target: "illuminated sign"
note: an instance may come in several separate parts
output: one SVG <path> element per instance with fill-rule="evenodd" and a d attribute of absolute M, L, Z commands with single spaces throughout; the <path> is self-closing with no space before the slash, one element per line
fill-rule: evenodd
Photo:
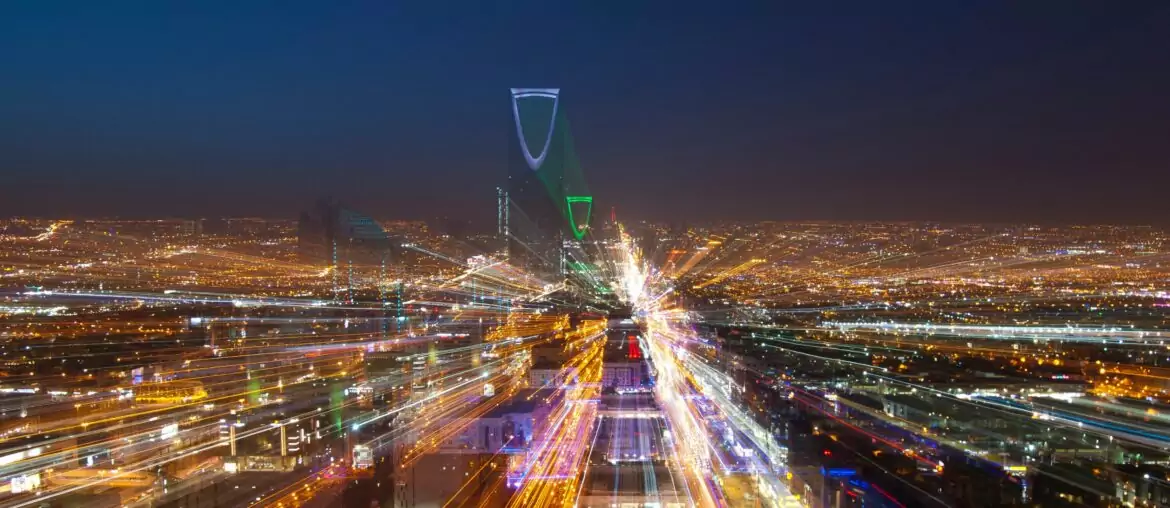
<path fill-rule="evenodd" d="M 358 469 L 366 469 L 372 467 L 374 464 L 373 458 L 374 458 L 372 449 L 368 446 L 362 445 L 355 445 L 353 449 L 353 466 Z"/>
<path fill-rule="evenodd" d="M 26 450 L 20 451 L 6 455 L 0 457 L 0 466 L 9 464 L 23 460 L 26 458 L 39 456 L 43 452 L 43 447 L 36 447 Z"/>
<path fill-rule="evenodd" d="M 11 493 L 18 493 L 27 492 L 39 489 L 41 485 L 41 479 L 39 473 L 35 473 L 31 475 L 24 475 L 13 477 L 10 482 Z"/>
<path fill-rule="evenodd" d="M 1014 475 L 1026 475 L 1028 467 L 1024 465 L 1019 465 L 1017 466 L 1005 466 L 1004 469 L 1007 473 Z"/>
<path fill-rule="evenodd" d="M 847 468 L 831 468 L 827 469 L 823 467 L 821 469 L 822 475 L 832 478 L 846 478 L 855 476 L 857 473 L 855 469 Z"/>

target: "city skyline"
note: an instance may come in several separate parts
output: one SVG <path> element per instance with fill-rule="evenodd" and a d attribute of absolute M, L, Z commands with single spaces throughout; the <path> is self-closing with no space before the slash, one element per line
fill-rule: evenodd
<path fill-rule="evenodd" d="M 1158 140 L 1170 131 L 1169 74 L 1160 61 L 1170 46 L 1161 35 L 1170 24 L 1170 13 L 1160 3 L 1074 4 L 1051 10 L 1005 3 L 962 6 L 883 5 L 881 11 L 859 8 L 847 17 L 815 6 L 745 6 L 740 10 L 672 3 L 668 10 L 651 3 L 619 10 L 544 5 L 453 13 L 437 7 L 329 7 L 293 2 L 278 10 L 246 5 L 224 15 L 214 3 L 171 9 L 149 4 L 61 9 L 46 4 L 6 5 L 0 48 L 10 65 L 0 144 L 5 176 L 0 215 L 73 216 L 294 216 L 302 203 L 332 195 L 381 218 L 478 217 L 490 210 L 508 164 L 509 104 L 499 90 L 526 86 L 562 88 L 564 106 L 575 112 L 573 130 L 600 209 L 613 204 L 626 216 L 645 219 L 1018 221 L 1165 224 L 1167 205 L 1158 196 L 1170 163 Z"/>
<path fill-rule="evenodd" d="M 0 6 L 0 133 L 0 385 L 0 508 L 908 508 L 1170 508 L 1170 208 L 1162 190 L 1170 183 L 1170 65 L 1170 4 L 1137 2 L 792 4 L 608 3 L 407 4 L 396 2 L 130 2 Z"/>

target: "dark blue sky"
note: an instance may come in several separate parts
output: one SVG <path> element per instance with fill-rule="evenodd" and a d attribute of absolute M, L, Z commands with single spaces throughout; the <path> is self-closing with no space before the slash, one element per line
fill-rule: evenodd
<path fill-rule="evenodd" d="M 0 214 L 260 215 L 289 218 L 319 194 L 338 196 L 375 215 L 391 217 L 489 216 L 508 163 L 509 87 L 560 87 L 578 152 L 601 210 L 615 203 L 621 215 L 653 218 L 1021 220 L 1167 222 L 1170 202 L 1170 3 L 1162 1 L 916 2 L 629 2 L 497 2 L 289 1 L 94 2 L 6 1 L 0 7 Z"/>

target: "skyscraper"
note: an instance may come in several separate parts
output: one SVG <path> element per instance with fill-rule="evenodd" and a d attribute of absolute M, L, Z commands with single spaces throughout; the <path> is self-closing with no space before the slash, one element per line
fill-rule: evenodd
<path fill-rule="evenodd" d="M 355 283 L 359 279 L 380 278 L 391 253 L 392 241 L 382 226 L 368 216 L 343 207 L 335 202 L 325 199 L 318 201 L 313 212 L 302 212 L 298 222 L 298 253 L 302 262 L 326 266 L 331 269 L 335 294 L 350 301 L 354 286 L 367 284 Z"/>
<path fill-rule="evenodd" d="M 565 241 L 580 240 L 586 232 L 592 207 L 592 197 L 588 192 L 576 157 L 561 103 L 560 90 L 551 88 L 511 88 L 511 111 L 515 134 L 511 139 L 507 194 L 508 202 L 508 251 L 512 264 L 542 276 L 559 276 L 565 273 Z"/>
<path fill-rule="evenodd" d="M 508 249 L 511 263 L 539 275 L 551 275 L 559 272 L 562 216 L 558 201 L 562 194 L 562 182 L 563 146 L 557 128 L 557 118 L 560 113 L 559 89 L 511 89 L 512 118 L 515 132 L 511 142 L 508 180 L 509 214 L 510 219 Z"/>

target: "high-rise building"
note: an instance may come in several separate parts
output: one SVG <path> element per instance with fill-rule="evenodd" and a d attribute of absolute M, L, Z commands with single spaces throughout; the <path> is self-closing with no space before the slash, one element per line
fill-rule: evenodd
<path fill-rule="evenodd" d="M 302 212 L 298 222 L 298 254 L 302 262 L 324 266 L 331 269 L 335 290 L 340 296 L 344 290 L 345 299 L 349 300 L 357 279 L 370 278 L 377 274 L 382 275 L 391 254 L 392 243 L 386 231 L 372 218 L 344 207 L 330 200 L 320 200 L 312 211 Z"/>
<path fill-rule="evenodd" d="M 566 263 L 565 243 L 584 238 L 590 219 L 593 198 L 588 192 L 574 151 L 560 99 L 560 90 L 552 88 L 511 88 L 511 109 L 515 135 L 511 136 L 508 184 L 505 195 L 508 205 L 501 217 L 500 230 L 506 229 L 510 262 L 536 275 L 552 277 L 564 275 Z"/>
<path fill-rule="evenodd" d="M 345 250 L 378 252 L 388 247 L 388 236 L 382 226 L 368 216 L 344 207 L 335 202 L 323 199 L 318 202 L 313 210 L 302 212 L 298 222 L 298 254 L 303 262 L 333 265 L 344 255 Z"/>
<path fill-rule="evenodd" d="M 305 263 L 329 266 L 333 265 L 334 234 L 337 217 L 338 207 L 330 201 L 322 199 L 318 201 L 313 209 L 301 212 L 298 221 L 297 253 L 300 260 Z"/>
<path fill-rule="evenodd" d="M 202 230 L 201 225 L 201 221 L 197 220 L 182 220 L 182 236 L 197 237 L 201 235 Z"/>
<path fill-rule="evenodd" d="M 507 191 L 497 186 L 497 238 L 500 240 L 506 240 L 509 235 L 509 215 L 510 201 Z"/>
<path fill-rule="evenodd" d="M 509 235 L 508 250 L 511 263 L 534 274 L 549 275 L 559 272 L 562 237 L 560 226 L 562 217 L 558 201 L 562 194 L 562 144 L 556 128 L 559 111 L 559 89 L 511 89 L 511 104 L 515 135 L 511 142 L 508 182 L 509 216 Z"/>

